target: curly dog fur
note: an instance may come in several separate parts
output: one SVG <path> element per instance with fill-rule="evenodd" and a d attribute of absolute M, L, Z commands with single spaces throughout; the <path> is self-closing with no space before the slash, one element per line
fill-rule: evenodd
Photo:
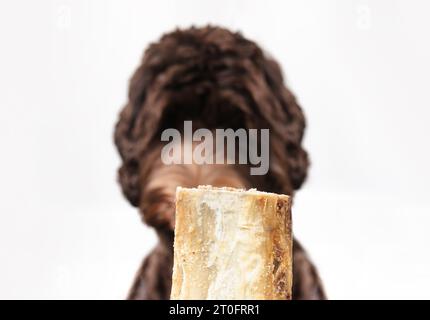
<path fill-rule="evenodd" d="M 165 35 L 146 50 L 141 63 L 130 80 L 128 102 L 123 109 L 115 129 L 115 142 L 123 162 L 119 170 L 119 181 L 124 194 L 133 206 L 138 207 L 144 221 L 155 229 L 160 240 L 157 246 L 143 262 L 129 295 L 129 299 L 169 299 L 173 253 L 174 207 L 174 190 L 177 185 L 192 186 L 199 184 L 209 184 L 222 186 L 253 187 L 266 191 L 293 195 L 305 180 L 309 163 L 306 151 L 301 147 L 305 126 L 305 118 L 294 96 L 284 84 L 281 71 L 277 63 L 266 55 L 255 43 L 245 38 L 239 33 L 234 33 L 222 28 L 208 26 L 175 31 Z M 270 170 L 265 176 L 250 176 L 244 165 L 185 165 L 165 166 L 160 162 L 161 132 L 167 128 L 182 128 L 184 120 L 193 120 L 193 127 L 220 128 L 270 129 Z M 325 295 L 317 273 L 299 243 L 294 241 L 294 276 L 293 299 L 324 299 Z"/>

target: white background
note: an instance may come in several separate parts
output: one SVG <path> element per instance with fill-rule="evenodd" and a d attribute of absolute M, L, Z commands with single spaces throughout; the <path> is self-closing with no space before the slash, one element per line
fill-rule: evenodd
<path fill-rule="evenodd" d="M 162 34 L 178 26 L 217 24 L 243 31 L 244 35 L 256 41 L 280 61 L 289 84 L 304 108 L 308 121 L 305 143 L 313 162 L 308 181 L 297 195 L 294 211 L 294 232 L 308 250 L 319 269 L 330 298 L 430 298 L 429 214 L 430 204 L 429 196 L 430 76 L 430 4 L 426 1 L 267 1 L 157 1 L 2 1 L 0 8 L 0 298 L 124 298 L 142 258 L 156 242 L 154 232 L 141 224 L 138 214 L 124 199 L 115 180 L 119 159 L 112 142 L 113 127 L 121 106 L 125 103 L 128 79 L 138 64 L 144 48 Z"/>

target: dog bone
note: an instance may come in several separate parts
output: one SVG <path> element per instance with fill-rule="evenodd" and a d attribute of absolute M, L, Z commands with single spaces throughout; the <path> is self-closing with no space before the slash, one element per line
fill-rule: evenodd
<path fill-rule="evenodd" d="M 192 189 L 178 187 L 176 193 L 176 213 L 174 251 L 174 263 L 172 281 L 171 299 L 179 300 L 186 299 L 291 299 L 292 281 L 292 243 L 290 201 L 289 196 L 262 192 L 252 189 L 248 191 L 230 188 L 214 188 L 210 186 L 200 186 Z"/>

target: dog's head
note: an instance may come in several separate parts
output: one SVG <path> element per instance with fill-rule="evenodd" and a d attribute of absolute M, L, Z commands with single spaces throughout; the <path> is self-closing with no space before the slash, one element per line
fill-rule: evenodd
<path fill-rule="evenodd" d="M 195 186 L 201 184 L 210 184 L 216 186 L 255 187 L 261 190 L 292 195 L 302 184 L 306 176 L 308 165 L 307 155 L 301 144 L 305 125 L 304 116 L 292 93 L 285 87 L 280 69 L 274 60 L 267 57 L 257 45 L 240 34 L 216 27 L 205 27 L 178 30 L 163 36 L 160 41 L 149 46 L 144 55 L 141 64 L 131 78 L 127 103 L 122 111 L 115 129 L 115 142 L 123 162 L 119 170 L 119 179 L 123 192 L 132 205 L 139 207 L 145 221 L 159 231 L 172 231 L 174 226 L 174 198 L 176 186 Z M 246 165 L 165 165 L 161 160 L 161 149 L 163 145 L 160 138 L 162 131 L 168 128 L 182 129 L 185 120 L 192 120 L 194 125 L 212 130 L 218 128 L 270 129 L 270 164 L 268 174 L 261 176 L 251 176 Z"/>

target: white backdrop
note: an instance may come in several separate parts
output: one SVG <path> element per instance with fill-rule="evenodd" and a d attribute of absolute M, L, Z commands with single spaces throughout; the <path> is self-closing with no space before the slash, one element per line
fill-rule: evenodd
<path fill-rule="evenodd" d="M 276 1 L 166 1 L 2 1 L 0 5 L 0 266 L 0 298 L 124 298 L 142 258 L 156 241 L 153 231 L 142 225 L 136 212 L 124 199 L 115 180 L 119 160 L 112 142 L 112 134 L 118 111 L 125 101 L 128 80 L 138 63 L 145 47 L 163 33 L 177 27 L 211 23 L 242 31 L 244 35 L 256 41 L 280 61 L 288 82 L 304 109 L 308 122 L 305 144 L 313 161 L 308 181 L 297 195 L 294 211 L 294 232 L 308 250 L 319 269 L 330 298 L 430 298 L 429 213 L 429 172 L 430 100 L 428 86 L 430 82 L 429 2 L 384 0 Z"/>

